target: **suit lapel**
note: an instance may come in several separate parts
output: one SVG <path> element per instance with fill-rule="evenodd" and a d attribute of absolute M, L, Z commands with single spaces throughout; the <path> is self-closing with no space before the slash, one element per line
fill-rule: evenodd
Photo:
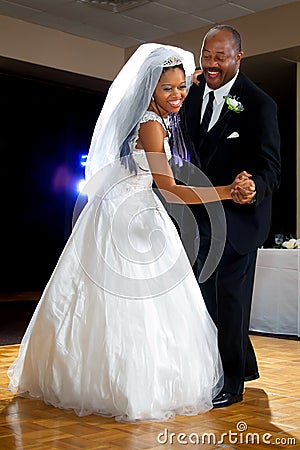
<path fill-rule="evenodd" d="M 210 130 L 206 135 L 202 134 L 202 140 L 200 146 L 200 156 L 201 164 L 203 169 L 207 168 L 207 167 L 217 151 L 219 147 L 218 145 L 226 131 L 229 125 L 231 116 L 230 112 L 227 109 L 222 116 Z"/>
<path fill-rule="evenodd" d="M 207 167 L 215 154 L 218 148 L 218 144 L 222 139 L 232 119 L 236 113 L 228 109 L 227 104 L 224 102 L 220 115 L 217 121 L 207 134 L 201 133 L 202 139 L 201 139 L 203 147 L 203 155 L 200 146 L 200 157 L 203 167 Z M 242 75 L 240 72 L 229 93 L 231 96 L 235 96 L 239 99 L 242 91 L 242 82 L 241 84 Z"/>
<path fill-rule="evenodd" d="M 242 75 L 240 72 L 229 93 L 229 95 L 230 95 L 239 99 L 242 91 L 242 82 L 241 84 Z M 236 113 L 228 109 L 226 102 L 225 101 L 220 114 L 220 115 L 215 125 L 214 126 L 224 121 L 225 118 L 227 120 L 234 116 Z M 210 131 L 211 131 L 215 128 L 213 127 L 212 127 Z"/>

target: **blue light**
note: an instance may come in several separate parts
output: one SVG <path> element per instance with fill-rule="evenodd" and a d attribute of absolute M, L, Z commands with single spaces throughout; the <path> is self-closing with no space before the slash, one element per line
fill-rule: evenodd
<path fill-rule="evenodd" d="M 85 179 L 81 179 L 77 184 L 77 190 L 80 194 L 84 188 L 85 184 L 86 184 L 86 180 Z"/>
<path fill-rule="evenodd" d="M 83 154 L 79 154 L 79 165 L 81 168 L 85 168 L 87 163 L 87 158 L 88 154 L 86 153 L 81 153 Z M 76 188 L 77 192 L 81 193 L 83 190 L 86 183 L 86 179 L 82 178 L 77 182 Z M 84 178 L 84 175 L 83 176 Z"/>
<path fill-rule="evenodd" d="M 83 167 L 87 166 L 86 165 L 87 156 L 89 155 L 86 154 L 81 154 L 80 157 L 80 165 Z"/>

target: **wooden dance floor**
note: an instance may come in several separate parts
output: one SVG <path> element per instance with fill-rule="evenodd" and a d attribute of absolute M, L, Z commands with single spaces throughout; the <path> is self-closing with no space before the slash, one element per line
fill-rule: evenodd
<path fill-rule="evenodd" d="M 300 449 L 300 341 L 256 335 L 251 336 L 258 357 L 261 379 L 247 383 L 244 395 L 244 401 L 223 409 L 212 410 L 205 414 L 190 417 L 180 416 L 167 422 L 125 424 L 116 422 L 112 419 L 92 415 L 81 418 L 77 417 L 75 413 L 54 408 L 38 401 L 14 397 L 7 389 L 8 381 L 6 374 L 7 369 L 17 355 L 18 345 L 4 346 L 0 347 L 1 356 L 0 379 L 0 450 L 48 450 L 52 449 L 67 450 L 75 449 L 98 450 L 140 450 L 205 449 L 275 449 L 279 448 L 292 449 Z"/>

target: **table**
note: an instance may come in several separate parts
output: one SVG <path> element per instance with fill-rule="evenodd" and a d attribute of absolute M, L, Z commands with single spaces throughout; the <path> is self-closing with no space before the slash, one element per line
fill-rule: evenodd
<path fill-rule="evenodd" d="M 300 249 L 259 249 L 255 277 L 252 307 L 250 322 L 250 330 L 253 331 L 277 334 L 300 336 Z"/>

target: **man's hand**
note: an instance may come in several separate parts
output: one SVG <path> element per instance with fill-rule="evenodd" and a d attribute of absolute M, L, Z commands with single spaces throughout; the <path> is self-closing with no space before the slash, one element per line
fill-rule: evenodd
<path fill-rule="evenodd" d="M 237 203 L 241 204 L 245 204 L 249 203 L 254 199 L 256 192 L 255 183 L 251 178 L 251 174 L 245 171 L 238 174 L 234 181 L 232 190 L 231 191 L 232 200 Z"/>

